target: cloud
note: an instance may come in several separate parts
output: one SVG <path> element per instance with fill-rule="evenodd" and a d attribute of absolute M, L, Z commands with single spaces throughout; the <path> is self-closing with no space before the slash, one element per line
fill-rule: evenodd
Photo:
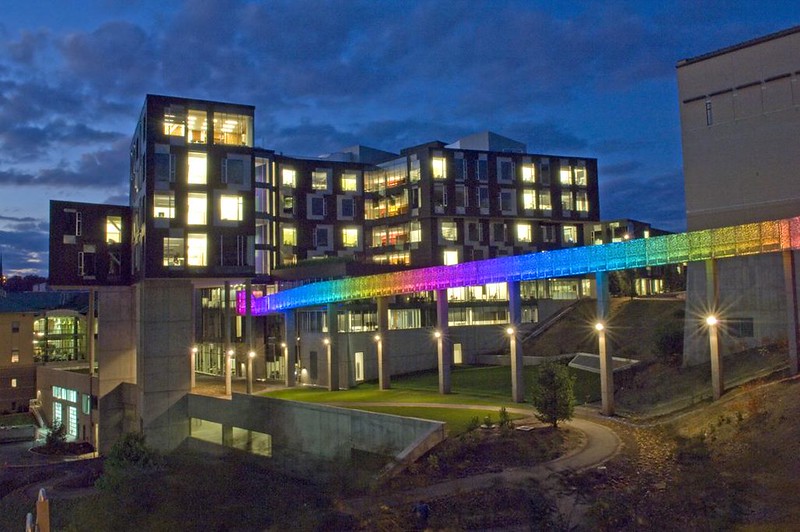
<path fill-rule="evenodd" d="M 638 172 L 643 166 L 640 161 L 626 161 L 621 163 L 611 164 L 601 164 L 598 170 L 601 176 L 624 176 L 632 174 L 634 172 Z"/>
<path fill-rule="evenodd" d="M 675 171 L 646 178 L 629 178 L 616 180 L 612 183 L 601 179 L 600 187 L 601 203 L 601 215 L 603 219 L 630 218 L 652 223 L 658 228 L 674 231 L 684 231 L 686 227 L 683 182 L 683 175 L 681 171 Z"/>

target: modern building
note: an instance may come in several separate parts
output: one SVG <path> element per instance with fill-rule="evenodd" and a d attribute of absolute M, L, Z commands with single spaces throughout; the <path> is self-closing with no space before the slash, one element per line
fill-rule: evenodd
<path fill-rule="evenodd" d="M 677 67 L 688 229 L 694 230 L 791 217 L 800 214 L 800 56 L 800 30 L 799 26 L 678 62 Z M 740 348 L 786 340 L 786 302 L 783 258 L 774 254 L 718 261 L 719 307 L 723 313 L 729 335 L 722 340 L 730 347 Z M 705 297 L 706 275 L 703 265 L 689 264 L 687 283 L 687 318 L 708 307 Z M 691 320 L 687 320 L 685 358 L 688 363 L 705 361 L 707 349 Z"/>
<path fill-rule="evenodd" d="M 29 292 L 17 293 L 0 291 L 0 413 L 28 411 L 29 400 L 37 399 L 36 368 L 43 365 L 59 367 L 86 364 L 86 318 L 88 299 L 86 293 L 66 292 Z"/>

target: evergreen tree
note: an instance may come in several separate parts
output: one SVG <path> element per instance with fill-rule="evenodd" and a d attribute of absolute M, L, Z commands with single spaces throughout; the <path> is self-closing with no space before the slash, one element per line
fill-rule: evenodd
<path fill-rule="evenodd" d="M 567 366 L 553 362 L 548 362 L 540 365 L 536 384 L 533 389 L 533 404 L 537 412 L 536 416 L 540 421 L 551 424 L 555 429 L 559 421 L 566 421 L 572 418 L 575 404 L 573 391 L 574 379 L 570 374 Z"/>

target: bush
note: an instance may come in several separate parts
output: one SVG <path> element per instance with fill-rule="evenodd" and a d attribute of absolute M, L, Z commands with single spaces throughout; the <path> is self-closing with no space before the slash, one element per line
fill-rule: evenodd
<path fill-rule="evenodd" d="M 149 469 L 155 467 L 159 461 L 159 456 L 157 452 L 146 445 L 144 434 L 138 433 L 127 433 L 116 442 L 110 451 L 105 462 L 105 468 L 125 468 L 134 467 L 140 469 Z"/>
<path fill-rule="evenodd" d="M 675 367 L 681 365 L 684 346 L 684 338 L 683 321 L 675 319 L 663 323 L 655 330 L 655 344 L 656 356 L 659 361 L 668 366 Z"/>
<path fill-rule="evenodd" d="M 533 404 L 537 411 L 536 416 L 540 421 L 551 424 L 556 429 L 558 421 L 566 421 L 572 418 L 575 401 L 573 392 L 575 377 L 570 374 L 567 366 L 556 362 L 548 362 L 539 366 L 537 382 L 533 389 Z"/>
<path fill-rule="evenodd" d="M 64 451 L 66 448 L 66 441 L 67 431 L 65 426 L 61 423 L 55 423 L 51 428 L 46 437 L 45 445 L 44 446 L 47 450 L 55 453 Z"/>

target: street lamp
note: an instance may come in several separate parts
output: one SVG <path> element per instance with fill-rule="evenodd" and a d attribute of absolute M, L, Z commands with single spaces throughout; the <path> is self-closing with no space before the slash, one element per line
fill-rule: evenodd
<path fill-rule="evenodd" d="M 252 395 L 253 391 L 253 361 L 256 355 L 255 351 L 250 350 L 248 353 L 247 379 L 247 393 Z"/>
<path fill-rule="evenodd" d="M 719 345 L 719 319 L 715 314 L 710 314 L 704 319 L 708 329 L 712 379 L 713 394 L 715 400 L 720 398 L 724 391 L 722 359 L 721 360 Z"/>
<path fill-rule="evenodd" d="M 614 402 L 613 363 L 607 349 L 606 338 L 606 326 L 602 321 L 598 321 L 593 325 L 598 334 L 598 348 L 601 383 L 601 395 L 602 411 L 604 415 L 614 415 Z"/>
<path fill-rule="evenodd" d="M 440 339 L 442 337 L 442 333 L 438 330 L 435 330 L 433 334 L 436 339 Z"/>

